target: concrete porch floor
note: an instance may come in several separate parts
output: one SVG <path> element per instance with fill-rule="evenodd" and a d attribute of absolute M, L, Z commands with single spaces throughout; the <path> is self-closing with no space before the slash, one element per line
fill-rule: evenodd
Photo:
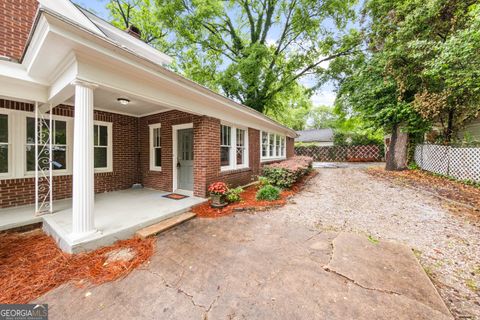
<path fill-rule="evenodd" d="M 97 232 L 79 240 L 73 241 L 69 236 L 72 229 L 72 218 L 71 199 L 60 200 L 54 202 L 54 213 L 38 217 L 34 216 L 34 205 L 0 210 L 0 230 L 4 230 L 43 221 L 43 228 L 45 232 L 53 237 L 64 251 L 74 253 L 89 250 L 111 244 L 117 240 L 131 237 L 139 229 L 187 211 L 193 206 L 206 201 L 206 199 L 191 196 L 180 200 L 169 199 L 164 197 L 168 192 L 146 189 L 129 189 L 105 193 L 95 195 L 95 225 Z"/>

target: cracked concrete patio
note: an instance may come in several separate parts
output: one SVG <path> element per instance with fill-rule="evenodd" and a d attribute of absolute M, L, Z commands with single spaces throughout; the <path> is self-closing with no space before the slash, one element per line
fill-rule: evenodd
<path fill-rule="evenodd" d="M 156 251 L 150 262 L 121 280 L 90 288 L 78 288 L 71 284 L 60 287 L 39 298 L 36 302 L 49 303 L 50 319 L 101 319 L 105 318 L 126 319 L 368 319 L 451 319 L 451 315 L 409 248 L 399 244 L 382 241 L 375 243 L 362 236 L 344 233 L 313 230 L 302 224 L 292 222 L 282 214 L 274 211 L 268 213 L 248 214 L 244 213 L 218 219 L 195 219 L 158 236 Z"/>

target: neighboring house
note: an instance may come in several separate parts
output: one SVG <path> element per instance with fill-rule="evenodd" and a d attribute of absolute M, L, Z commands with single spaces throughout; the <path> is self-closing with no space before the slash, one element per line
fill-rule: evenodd
<path fill-rule="evenodd" d="M 259 174 L 263 163 L 293 156 L 295 132 L 252 109 L 222 96 L 167 69 L 171 58 L 144 43 L 135 36 L 120 30 L 67 0 L 5 0 L 0 7 L 0 57 L 0 107 L 0 208 L 20 206 L 35 203 L 38 214 L 54 200 L 72 197 L 72 239 L 80 239 L 95 231 L 94 194 L 127 189 L 136 183 L 152 189 L 181 193 L 206 198 L 208 185 L 215 181 L 224 181 L 236 186 L 246 184 Z"/>
<path fill-rule="evenodd" d="M 295 140 L 295 142 L 298 142 L 312 144 L 319 146 L 334 146 L 334 131 L 329 128 L 324 129 L 313 129 L 297 131 L 296 132 L 299 136 Z"/>

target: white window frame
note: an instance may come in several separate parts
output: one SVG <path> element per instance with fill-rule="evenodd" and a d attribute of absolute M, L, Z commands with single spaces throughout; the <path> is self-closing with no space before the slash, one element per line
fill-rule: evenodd
<path fill-rule="evenodd" d="M 0 178 L 9 178 L 12 176 L 13 158 L 12 138 L 13 136 L 12 116 L 10 110 L 8 109 L 1 108 L 0 110 L 0 114 L 7 115 L 8 136 L 8 140 L 7 143 L 0 143 L 3 145 L 7 145 L 8 155 L 7 162 L 8 160 L 7 172 L 1 173 L 0 174 Z"/>
<path fill-rule="evenodd" d="M 157 123 L 153 124 L 149 124 L 149 142 L 150 162 L 150 170 L 153 171 L 162 171 L 162 166 L 156 166 L 155 163 L 155 149 L 158 148 L 162 149 L 162 143 L 161 130 L 160 131 L 160 146 L 154 146 L 154 133 L 155 129 L 161 129 L 161 125 L 161 123 Z"/>
<path fill-rule="evenodd" d="M 106 126 L 107 128 L 107 136 L 108 134 L 107 141 L 107 165 L 106 167 L 98 168 L 94 168 L 94 172 L 97 173 L 112 172 L 113 170 L 113 136 L 112 138 L 113 132 L 113 126 L 112 122 L 96 121 L 94 121 L 94 125 L 102 126 Z"/>
<path fill-rule="evenodd" d="M 230 131 L 231 135 L 230 140 L 230 148 L 229 152 L 230 160 L 230 164 L 226 166 L 221 166 L 221 171 L 225 171 L 243 169 L 249 168 L 249 148 L 248 131 L 247 127 L 240 126 L 225 122 L 221 122 L 221 126 L 225 126 L 230 127 Z M 237 152 L 237 129 L 244 130 L 244 164 L 237 164 L 236 158 Z M 220 147 L 224 146 L 220 144 Z"/>
<path fill-rule="evenodd" d="M 66 150 L 66 168 L 62 169 L 52 170 L 52 176 L 65 175 L 72 174 L 73 158 L 73 145 L 72 141 L 73 133 L 73 118 L 61 116 L 53 115 L 52 120 L 52 125 L 56 121 L 62 121 L 66 122 L 66 144 L 61 146 L 65 146 Z M 33 144 L 28 144 L 26 140 L 27 118 L 35 118 L 35 113 L 26 113 L 22 120 L 24 125 L 22 129 L 23 131 L 22 140 L 23 138 L 23 168 L 25 177 L 30 177 L 35 176 L 35 170 L 28 170 L 27 168 L 26 147 Z M 52 144 L 53 147 L 56 144 Z M 48 114 L 46 117 L 48 118 Z"/>
<path fill-rule="evenodd" d="M 261 162 L 264 162 L 278 160 L 282 160 L 286 159 L 286 136 L 278 133 L 265 131 L 260 131 L 260 150 Z M 262 138 L 264 133 L 268 134 L 267 135 L 266 156 L 263 156 L 263 144 Z M 272 154 L 270 154 L 270 147 L 272 146 L 270 142 L 273 136 L 273 143 Z M 277 145 L 278 141 L 280 144 L 277 149 Z M 277 155 L 277 150 L 280 152 Z"/>

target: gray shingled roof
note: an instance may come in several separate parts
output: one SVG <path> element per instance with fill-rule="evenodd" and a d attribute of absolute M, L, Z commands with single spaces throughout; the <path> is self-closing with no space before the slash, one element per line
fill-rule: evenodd
<path fill-rule="evenodd" d="M 328 128 L 326 129 L 316 129 L 304 130 L 296 131 L 296 133 L 300 136 L 294 140 L 296 141 L 301 142 L 333 142 L 334 137 L 334 133 L 332 129 Z"/>

